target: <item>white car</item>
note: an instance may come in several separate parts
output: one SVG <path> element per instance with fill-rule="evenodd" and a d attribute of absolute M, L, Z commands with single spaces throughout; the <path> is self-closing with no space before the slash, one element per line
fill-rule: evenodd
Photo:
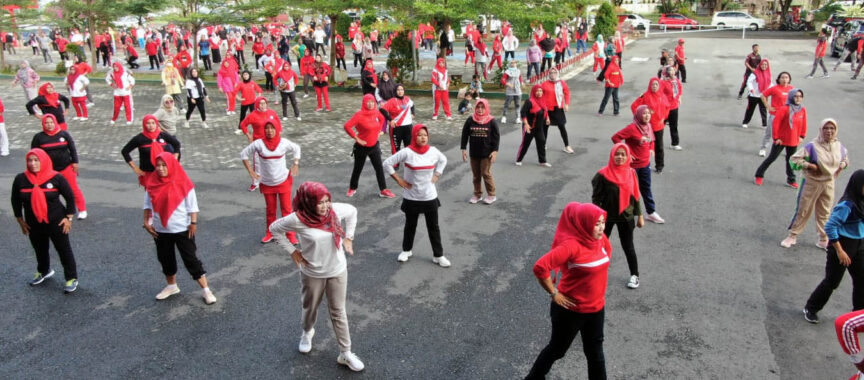
<path fill-rule="evenodd" d="M 765 28 L 765 20 L 763 19 L 754 17 L 746 12 L 738 11 L 722 11 L 714 14 L 712 18 L 711 25 L 721 27 L 725 26 L 738 28 L 745 27 L 755 31 L 761 29 Z"/>
<path fill-rule="evenodd" d="M 642 30 L 650 28 L 651 21 L 637 14 L 625 14 L 621 16 L 626 16 L 626 20 L 630 22 L 633 28 L 636 29 Z"/>

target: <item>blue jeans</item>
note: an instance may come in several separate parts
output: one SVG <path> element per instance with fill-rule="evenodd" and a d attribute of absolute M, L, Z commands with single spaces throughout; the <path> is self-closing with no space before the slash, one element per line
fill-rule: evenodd
<path fill-rule="evenodd" d="M 530 78 L 531 76 L 532 68 L 537 76 L 538 75 L 540 74 L 540 69 L 539 62 L 529 62 L 528 65 L 528 69 L 527 73 L 526 78 Z"/>
<path fill-rule="evenodd" d="M 577 40 L 576 51 L 577 49 L 577 55 L 581 53 L 579 52 L 586 52 L 587 50 L 586 46 L 585 41 L 580 39 L 581 40 Z"/>
<path fill-rule="evenodd" d="M 650 164 L 642 168 L 635 169 L 638 178 L 639 188 L 645 207 L 647 215 L 655 212 L 655 204 L 651 190 L 651 175 Z"/>

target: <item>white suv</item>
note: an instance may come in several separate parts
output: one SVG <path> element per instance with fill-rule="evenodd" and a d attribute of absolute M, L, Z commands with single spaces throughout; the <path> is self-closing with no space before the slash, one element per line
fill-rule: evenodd
<path fill-rule="evenodd" d="M 633 28 L 641 30 L 645 29 L 650 28 L 651 21 L 637 14 L 625 14 L 626 20 L 629 20 Z M 620 21 L 621 16 L 619 16 Z"/>
<path fill-rule="evenodd" d="M 713 26 L 746 27 L 751 29 L 755 31 L 765 27 L 765 20 L 760 18 L 755 18 L 746 12 L 738 11 L 722 11 L 714 14 L 712 18 L 711 25 Z"/>

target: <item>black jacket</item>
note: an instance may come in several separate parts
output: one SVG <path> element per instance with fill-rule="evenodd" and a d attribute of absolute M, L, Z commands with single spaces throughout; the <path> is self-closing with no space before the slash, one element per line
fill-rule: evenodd
<path fill-rule="evenodd" d="M 478 124 L 470 115 L 465 122 L 462 131 L 460 149 L 465 150 L 467 146 L 469 149 L 469 156 L 473 158 L 488 158 L 491 154 L 499 150 L 500 135 L 496 120 L 493 118 L 488 122 L 484 124 Z M 470 141 L 470 148 L 468 145 Z"/>
<path fill-rule="evenodd" d="M 65 169 L 71 164 L 79 162 L 76 147 L 74 141 L 71 136 L 67 131 L 61 131 L 51 137 L 43 131 L 35 134 L 31 142 L 31 148 L 39 148 L 45 151 L 51 158 L 54 170 L 59 172 Z"/>
<path fill-rule="evenodd" d="M 139 162 L 138 166 L 141 170 L 147 172 L 153 172 L 155 169 L 150 159 L 150 147 L 153 142 L 146 138 L 142 132 L 135 136 L 122 148 L 121 153 L 127 163 L 133 161 L 130 152 L 138 148 Z M 164 131 L 158 136 L 158 143 L 162 146 L 163 150 L 167 152 L 180 154 L 181 144 L 177 138 Z"/>
<path fill-rule="evenodd" d="M 48 211 L 49 223 L 57 224 L 68 215 L 74 215 L 76 211 L 74 195 L 70 186 L 66 180 L 62 175 L 58 174 L 40 186 L 44 190 Z M 32 227 L 40 223 L 36 219 L 33 213 L 30 200 L 32 192 L 34 186 L 26 177 L 24 173 L 20 173 L 15 178 L 12 185 L 11 201 L 14 214 L 16 218 L 24 216 L 26 222 Z M 64 198 L 65 206 L 60 200 L 61 195 Z"/>

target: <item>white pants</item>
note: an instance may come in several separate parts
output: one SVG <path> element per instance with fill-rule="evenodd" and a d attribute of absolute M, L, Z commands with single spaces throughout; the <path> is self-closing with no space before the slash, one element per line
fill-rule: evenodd
<path fill-rule="evenodd" d="M 7 132 L 5 126 L 5 122 L 0 122 L 0 155 L 4 156 L 9 154 L 9 141 Z"/>

